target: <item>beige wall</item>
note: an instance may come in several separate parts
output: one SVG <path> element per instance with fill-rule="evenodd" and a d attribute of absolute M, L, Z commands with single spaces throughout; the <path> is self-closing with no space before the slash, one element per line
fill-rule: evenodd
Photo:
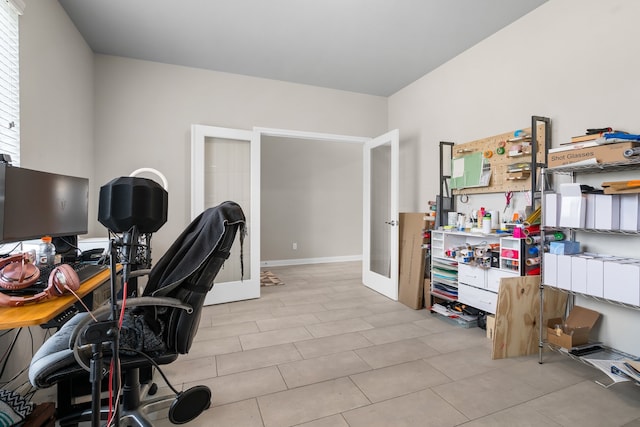
<path fill-rule="evenodd" d="M 141 167 L 156 168 L 167 176 L 170 185 L 169 204 L 169 221 L 154 237 L 154 252 L 161 253 L 190 220 L 190 125 L 201 124 L 251 130 L 255 126 L 362 136 L 377 136 L 386 130 L 387 102 L 385 98 L 262 79 L 97 54 L 95 65 L 96 120 L 95 125 L 96 180 L 103 183 Z M 311 230 L 311 238 L 322 238 L 322 233 Z M 284 160 L 295 161 L 285 156 Z"/>
<path fill-rule="evenodd" d="M 262 179 L 261 186 L 261 216 L 263 225 L 261 233 L 261 262 L 327 258 L 360 256 L 362 252 L 363 162 L 363 145 L 358 143 L 305 140 L 287 138 L 263 137 L 261 152 Z M 297 249 L 293 250 L 293 243 L 297 243 Z"/>
<path fill-rule="evenodd" d="M 93 53 L 57 1 L 29 1 L 24 13 L 20 18 L 20 59 L 21 163 L 23 167 L 85 177 L 93 181 L 94 159 L 93 133 L 94 129 L 94 86 Z"/>
<path fill-rule="evenodd" d="M 438 191 L 439 170 L 437 153 L 439 141 L 465 142 L 529 126 L 532 114 L 551 117 L 553 146 L 585 132 L 586 128 L 608 126 L 634 133 L 640 133 L 636 102 L 640 95 L 640 87 L 637 71 L 640 67 L 640 46 L 638 42 L 636 17 L 640 15 L 640 2 L 633 0 L 557 0 L 547 2 L 534 11 L 395 94 L 389 98 L 389 128 L 400 128 L 404 155 L 401 159 L 404 171 L 402 179 L 401 209 L 422 211 Z M 633 354 L 640 354 L 640 342 L 629 339 L 625 325 L 637 323 L 637 312 L 578 299 L 579 304 L 589 306 L 605 314 L 598 332 L 603 340 Z M 605 253 L 624 254 L 637 257 L 637 239 L 611 236 L 599 239 L 581 234 L 583 247 Z M 469 204 L 459 204 L 458 209 L 463 212 L 482 206 L 503 210 L 504 195 L 471 197 Z M 516 206 L 525 206 L 524 194 L 517 194 Z"/>
<path fill-rule="evenodd" d="M 94 158 L 93 142 L 94 114 L 93 54 L 57 1 L 27 1 L 24 15 L 20 17 L 20 49 L 21 167 L 85 177 L 93 184 Z M 0 348 L 7 349 L 15 335 L 20 333 L 1 380 L 6 381 L 27 367 L 32 355 L 32 349 L 37 349 L 45 339 L 45 330 L 37 326 L 21 331 L 17 329 L 0 338 Z M 49 401 L 55 399 L 55 388 L 39 391 L 34 401 Z M 95 218 L 97 210 L 96 198 L 91 198 L 90 218 Z M 25 371 L 12 386 L 16 386 L 27 380 Z"/>
<path fill-rule="evenodd" d="M 532 12 L 393 95 L 389 99 L 389 128 L 400 128 L 404 154 L 401 160 L 404 169 L 402 182 L 401 209 L 422 211 L 438 190 L 439 171 L 437 149 L 439 141 L 465 142 L 529 126 L 532 114 L 551 117 L 554 144 L 583 132 L 588 127 L 608 125 L 631 131 L 639 131 L 635 103 L 640 91 L 636 70 L 640 65 L 640 44 L 636 43 L 635 18 L 640 10 L 640 2 L 632 0 L 564 0 L 547 2 Z"/>

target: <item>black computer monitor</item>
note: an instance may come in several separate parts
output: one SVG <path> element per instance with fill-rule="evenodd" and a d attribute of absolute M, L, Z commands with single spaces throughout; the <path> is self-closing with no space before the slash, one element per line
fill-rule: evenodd
<path fill-rule="evenodd" d="M 67 236 L 75 236 L 88 233 L 88 205 L 89 179 L 15 167 L 5 163 L 0 163 L 0 243 L 14 242 L 39 238 L 46 235 L 54 237 Z"/>

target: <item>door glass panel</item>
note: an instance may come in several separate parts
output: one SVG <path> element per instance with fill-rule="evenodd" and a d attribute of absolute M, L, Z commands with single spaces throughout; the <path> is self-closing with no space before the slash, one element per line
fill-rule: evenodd
<path fill-rule="evenodd" d="M 376 147 L 371 150 L 371 182 L 370 229 L 370 263 L 369 270 L 388 278 L 391 274 L 391 247 L 390 243 L 391 227 L 388 223 L 391 219 L 391 144 L 387 143 Z"/>
<path fill-rule="evenodd" d="M 251 207 L 250 198 L 251 169 L 250 160 L 250 141 L 206 137 L 204 147 L 205 164 L 204 175 L 204 204 L 205 209 L 216 206 L 225 201 L 234 201 L 240 205 L 248 221 L 247 226 L 250 230 Z M 232 248 L 231 254 L 215 278 L 216 283 L 232 282 L 251 279 L 251 271 L 250 267 L 251 253 L 250 239 L 244 239 L 242 255 L 244 260 L 244 274 L 242 278 L 240 257 L 241 245 L 236 241 Z"/>

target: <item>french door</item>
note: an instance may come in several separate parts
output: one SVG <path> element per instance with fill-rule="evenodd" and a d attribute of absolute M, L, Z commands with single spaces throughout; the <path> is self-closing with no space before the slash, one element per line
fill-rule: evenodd
<path fill-rule="evenodd" d="M 192 125 L 191 154 L 192 179 L 191 186 L 191 213 L 192 219 L 208 208 L 230 199 L 240 204 L 247 217 L 249 234 L 244 246 L 245 272 L 241 277 L 239 245 L 235 243 L 231 256 L 217 277 L 213 288 L 206 297 L 205 305 L 260 298 L 260 149 L 262 136 L 280 136 L 296 138 L 338 141 L 363 144 L 363 267 L 362 280 L 364 285 L 394 300 L 398 300 L 398 228 L 399 132 L 395 130 L 373 139 L 368 138 L 262 128 L 256 128 L 252 131 L 224 128 L 202 125 Z"/>
<path fill-rule="evenodd" d="M 247 219 L 248 234 L 243 246 L 244 270 L 242 270 L 239 237 L 234 243 L 230 257 L 215 278 L 214 286 L 205 299 L 205 305 L 209 305 L 256 298 L 260 298 L 260 246 L 259 191 L 260 157 L 259 144 L 254 138 L 254 132 L 250 131 L 192 124 L 191 159 L 192 176 L 191 191 L 191 215 L 192 219 L 208 208 L 229 200 L 234 201 L 240 205 Z"/>
<path fill-rule="evenodd" d="M 364 154 L 363 235 L 363 270 L 362 277 L 364 285 L 394 300 L 398 300 L 398 272 L 399 268 L 398 249 L 398 223 L 399 219 L 398 210 L 399 172 L 399 131 L 396 129 L 369 141 L 364 144 Z"/>

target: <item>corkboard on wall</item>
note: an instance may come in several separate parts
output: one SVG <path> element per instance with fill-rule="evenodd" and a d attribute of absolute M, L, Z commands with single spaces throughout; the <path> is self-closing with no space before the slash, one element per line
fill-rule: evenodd
<path fill-rule="evenodd" d="M 507 191 L 529 191 L 531 187 L 531 174 L 535 172 L 535 168 L 531 168 L 528 174 L 525 170 L 522 174 L 514 173 L 508 173 L 509 166 L 518 163 L 531 163 L 531 154 L 526 152 L 527 143 L 531 148 L 531 127 L 518 130 L 518 134 L 530 135 L 528 139 L 516 137 L 516 131 L 501 134 L 462 144 L 457 144 L 452 147 L 453 159 L 473 153 L 481 153 L 490 166 L 491 172 L 491 178 L 488 186 L 480 187 L 471 187 L 453 190 L 454 195 L 488 193 L 499 193 Z M 537 129 L 537 158 L 542 160 L 545 152 L 545 124 L 538 124 Z M 511 154 L 519 145 L 521 149 L 521 154 Z M 503 154 L 498 154 L 501 147 L 505 150 Z"/>

